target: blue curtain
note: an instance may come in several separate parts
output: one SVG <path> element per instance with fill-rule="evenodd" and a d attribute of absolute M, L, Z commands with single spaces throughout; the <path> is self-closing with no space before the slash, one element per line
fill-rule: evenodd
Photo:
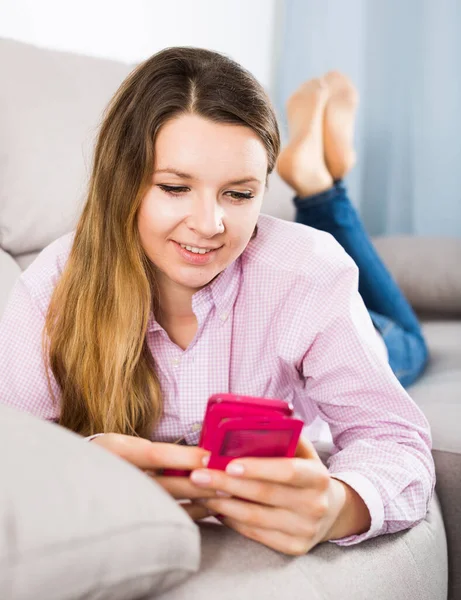
<path fill-rule="evenodd" d="M 356 83 L 361 97 L 357 127 L 358 164 L 348 177 L 350 193 L 363 218 L 368 231 L 373 235 L 407 233 L 434 235 L 461 236 L 461 0 L 321 0 L 286 0 L 280 4 L 281 25 L 274 95 L 284 134 L 283 109 L 287 98 L 301 82 L 333 69 L 343 70 Z"/>

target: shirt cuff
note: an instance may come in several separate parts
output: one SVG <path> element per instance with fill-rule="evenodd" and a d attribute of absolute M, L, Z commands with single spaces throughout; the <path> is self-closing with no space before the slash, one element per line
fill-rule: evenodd
<path fill-rule="evenodd" d="M 104 433 L 98 433 L 84 438 L 85 441 L 91 441 L 96 438 L 100 436 L 105 435 Z"/>
<path fill-rule="evenodd" d="M 359 535 L 353 535 L 338 539 L 328 541 L 341 546 L 347 546 L 357 544 L 365 540 L 376 536 L 382 533 L 384 522 L 384 508 L 381 496 L 375 486 L 371 483 L 369 479 L 359 473 L 353 472 L 344 472 L 342 473 L 330 473 L 330 476 L 347 484 L 357 492 L 368 508 L 371 518 L 371 525 L 368 531 Z"/>

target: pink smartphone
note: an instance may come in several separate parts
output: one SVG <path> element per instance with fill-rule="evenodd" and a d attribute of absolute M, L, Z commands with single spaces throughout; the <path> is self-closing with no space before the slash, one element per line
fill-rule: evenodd
<path fill-rule="evenodd" d="M 202 428 L 199 446 L 211 451 L 208 468 L 224 470 L 230 461 L 240 457 L 294 457 L 299 438 L 304 424 L 302 420 L 292 417 L 293 411 L 292 405 L 282 400 L 227 394 L 215 394 L 209 398 Z M 164 471 L 164 475 L 177 476 L 187 476 L 191 472 L 169 469 Z"/>

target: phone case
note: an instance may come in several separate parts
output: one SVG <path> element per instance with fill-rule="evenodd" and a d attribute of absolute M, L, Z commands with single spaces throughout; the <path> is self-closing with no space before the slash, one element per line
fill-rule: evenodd
<path fill-rule="evenodd" d="M 293 409 L 292 405 L 282 400 L 243 396 L 228 393 L 226 394 L 215 394 L 209 398 L 202 428 L 199 446 L 210 450 L 204 443 L 210 429 L 213 430 L 217 427 L 223 418 L 250 416 L 266 416 L 281 417 L 285 416 L 290 417 L 293 413 Z"/>
<path fill-rule="evenodd" d="M 208 401 L 199 442 L 199 446 L 211 451 L 208 468 L 224 469 L 230 461 L 237 457 L 250 456 L 294 456 L 303 425 L 303 421 L 292 418 L 293 408 L 291 404 L 282 400 L 236 395 L 228 393 L 212 395 Z M 165 469 L 163 474 L 170 476 L 188 476 L 191 471 Z"/>

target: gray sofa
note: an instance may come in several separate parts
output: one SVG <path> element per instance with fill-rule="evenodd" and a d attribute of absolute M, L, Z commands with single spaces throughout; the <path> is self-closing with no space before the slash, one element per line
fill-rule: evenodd
<path fill-rule="evenodd" d="M 461 600 L 461 435 L 458 431 L 461 415 L 461 240 L 398 237 L 375 240 L 379 251 L 423 320 L 431 355 L 428 370 L 409 392 L 431 421 L 438 490 L 425 521 L 410 531 L 371 540 L 355 547 L 341 548 L 329 543 L 320 545 L 304 557 L 288 558 L 241 537 L 211 519 L 197 528 L 155 483 L 127 464 L 65 430 L 0 406 L 3 487 L 0 494 L 0 599 L 129 598 L 264 598 L 381 599 L 396 598 Z M 81 207 L 95 133 L 103 107 L 131 67 L 114 62 L 40 49 L 8 40 L 0 40 L 0 71 L 3 85 L 0 89 L 0 318 L 15 280 L 48 243 L 73 228 Z M 291 191 L 274 175 L 266 201 L 264 212 L 283 218 L 292 219 Z M 449 577 L 447 593 L 447 545 Z"/>

